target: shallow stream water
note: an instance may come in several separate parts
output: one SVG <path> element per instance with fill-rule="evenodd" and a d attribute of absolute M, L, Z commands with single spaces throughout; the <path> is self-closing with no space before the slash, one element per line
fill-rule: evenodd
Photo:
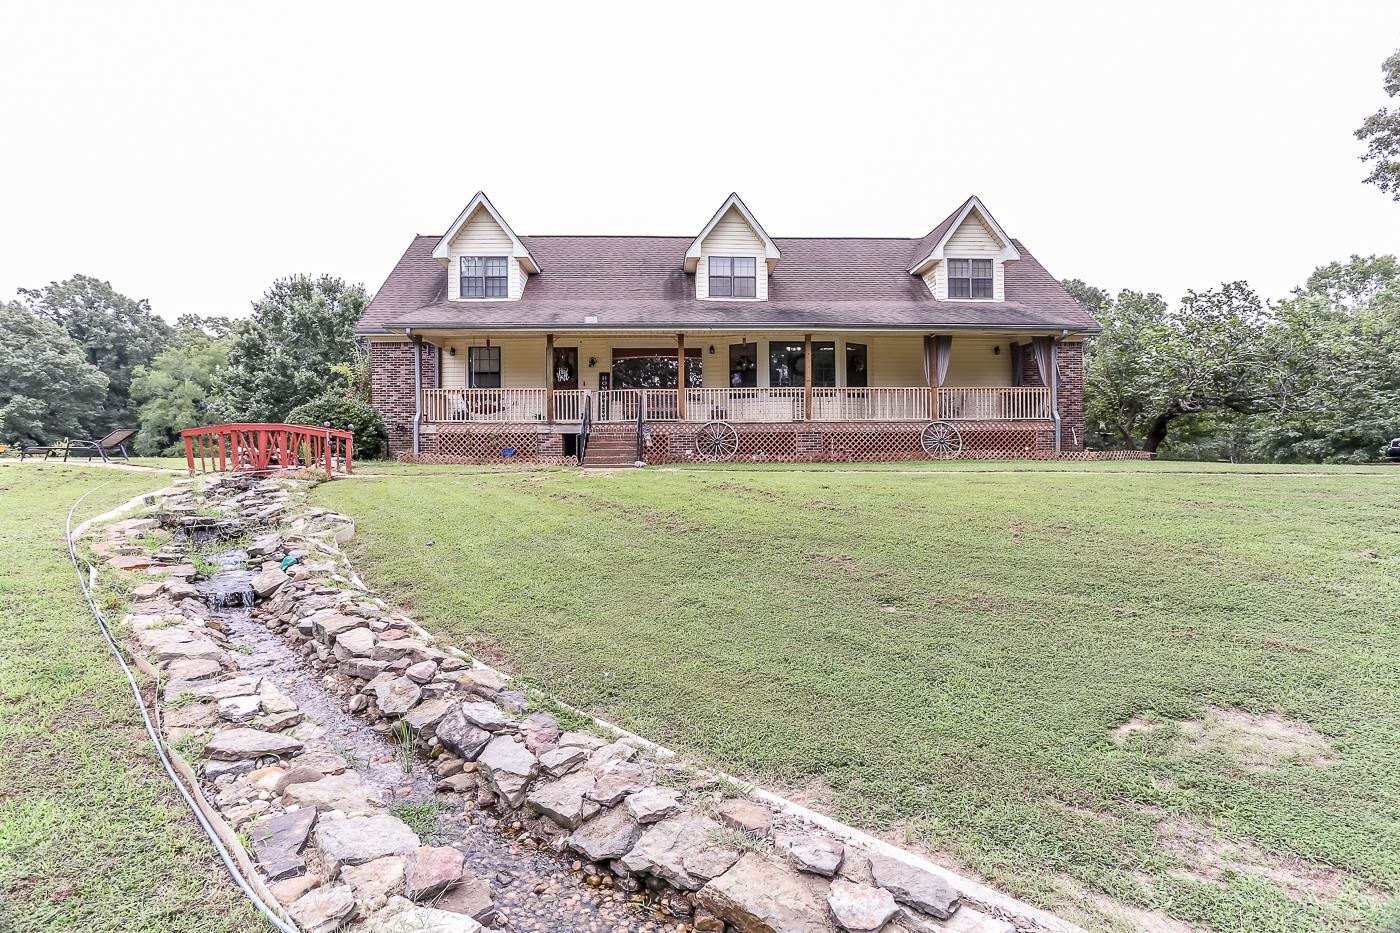
<path fill-rule="evenodd" d="M 646 933 L 674 930 L 677 924 L 632 904 L 621 890 L 586 885 L 583 872 L 571 868 L 577 862 L 519 842 L 505 833 L 512 815 L 503 822 L 487 812 L 468 807 L 472 795 L 435 794 L 436 776 L 422 757 L 414 756 L 407 771 L 393 742 L 341 708 L 340 702 L 321 685 L 320 676 L 284 638 L 252 618 L 251 570 L 246 569 L 248 554 L 234 550 L 210 559 L 225 569 L 199 585 L 214 618 L 219 619 L 236 651 L 242 672 L 263 676 L 294 701 L 306 717 L 324 730 L 327 739 L 392 808 L 408 805 L 440 806 L 436 837 L 424 843 L 453 846 L 463 852 L 471 873 L 490 882 L 498 913 L 494 928 L 525 933 L 603 933 L 607 931 Z"/>

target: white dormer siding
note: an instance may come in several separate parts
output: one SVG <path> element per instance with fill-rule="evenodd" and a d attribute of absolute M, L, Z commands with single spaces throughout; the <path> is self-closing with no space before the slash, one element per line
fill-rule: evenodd
<path fill-rule="evenodd" d="M 755 298 L 737 298 L 721 297 L 712 300 L 740 301 L 766 300 L 768 293 L 767 267 L 765 259 L 765 245 L 761 237 L 749 225 L 736 208 L 731 207 L 702 240 L 700 248 L 700 259 L 695 272 L 696 296 L 702 299 L 708 299 L 708 272 L 710 256 L 751 257 L 755 259 L 756 277 Z"/>
<path fill-rule="evenodd" d="M 993 295 L 991 299 L 952 299 L 961 301 L 970 300 L 1005 301 L 1003 245 L 989 229 L 976 212 L 971 212 L 950 236 L 944 248 L 944 258 L 923 274 L 922 278 L 934 297 L 940 300 L 948 300 L 947 272 L 949 259 L 992 259 L 993 279 Z"/>
<path fill-rule="evenodd" d="M 521 297 L 527 276 L 516 257 L 512 255 L 514 248 L 511 238 L 496 222 L 486 210 L 478 209 L 463 225 L 450 244 L 448 267 L 448 296 L 450 300 L 478 301 L 489 300 L 516 300 Z M 461 256 L 503 256 L 507 258 L 508 290 L 507 299 L 462 299 L 460 293 Z"/>

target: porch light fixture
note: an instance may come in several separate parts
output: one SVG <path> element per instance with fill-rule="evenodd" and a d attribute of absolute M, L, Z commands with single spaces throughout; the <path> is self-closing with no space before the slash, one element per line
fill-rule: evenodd
<path fill-rule="evenodd" d="M 456 356 L 455 346 L 449 346 L 448 350 L 448 354 L 451 358 Z"/>
<path fill-rule="evenodd" d="M 993 355 L 999 355 L 1000 351 L 1000 345 L 993 345 Z"/>
<path fill-rule="evenodd" d="M 716 352 L 715 346 L 712 343 L 708 348 L 708 353 L 713 356 Z"/>
<path fill-rule="evenodd" d="M 588 359 L 588 367 L 591 369 L 596 368 L 597 362 L 597 358 L 594 356 L 590 356 Z"/>

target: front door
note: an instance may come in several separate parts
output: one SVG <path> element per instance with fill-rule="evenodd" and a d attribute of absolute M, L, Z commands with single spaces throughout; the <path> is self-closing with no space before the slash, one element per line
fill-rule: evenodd
<path fill-rule="evenodd" d="M 576 390 L 579 386 L 578 363 L 578 349 L 573 347 L 555 347 L 552 374 L 553 386 L 554 390 Z"/>

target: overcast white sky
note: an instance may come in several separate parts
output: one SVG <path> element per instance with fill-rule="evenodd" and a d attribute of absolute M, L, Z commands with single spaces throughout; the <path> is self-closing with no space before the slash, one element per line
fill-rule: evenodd
<path fill-rule="evenodd" d="M 737 190 L 771 235 L 922 235 L 972 192 L 1056 275 L 1168 295 L 1244 277 L 1267 297 L 1282 296 L 1316 265 L 1354 253 L 1400 252 L 1400 205 L 1359 180 L 1366 174 L 1352 130 L 1382 104 L 1380 62 L 1400 45 L 1400 3 L 1019 3 L 699 4 L 85 3 L 0 1 L 0 297 L 80 272 L 108 279 L 125 294 L 150 299 L 159 313 L 242 314 L 275 276 L 327 272 L 377 288 L 414 233 L 440 233 L 480 187 L 520 234 L 627 233 L 694 235 L 730 190 Z"/>

